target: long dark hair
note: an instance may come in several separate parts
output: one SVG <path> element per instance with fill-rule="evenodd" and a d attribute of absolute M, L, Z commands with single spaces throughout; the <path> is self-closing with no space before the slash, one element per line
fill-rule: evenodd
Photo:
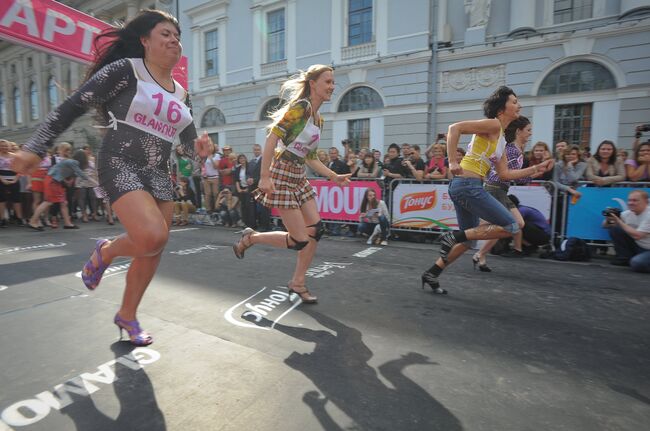
<path fill-rule="evenodd" d="M 647 146 L 650 147 L 650 141 L 642 143 L 637 147 L 637 148 L 634 154 L 634 160 L 638 163 L 639 163 L 639 159 L 640 151 L 643 147 Z"/>
<path fill-rule="evenodd" d="M 613 151 L 611 156 L 609 157 L 608 164 L 613 166 L 616 162 L 617 156 L 617 150 L 615 145 L 612 141 L 608 140 L 603 140 L 599 145 L 596 152 L 593 157 L 599 162 L 602 162 L 600 154 L 599 156 L 599 151 L 603 145 L 609 145 L 611 146 Z"/>
<path fill-rule="evenodd" d="M 366 168 L 370 173 L 374 172 L 376 161 L 373 153 L 366 153 L 368 154 L 364 155 L 362 162 L 362 166 Z M 370 166 L 367 166 L 365 162 L 366 157 L 367 158 L 372 158 L 372 162 Z"/>
<path fill-rule="evenodd" d="M 84 170 L 88 168 L 89 164 L 88 157 L 86 153 L 83 149 L 78 149 L 80 150 L 76 150 L 72 157 L 74 160 L 78 161 L 81 170 Z"/>
<path fill-rule="evenodd" d="M 96 54 L 96 60 L 89 68 L 85 78 L 87 80 L 106 65 L 118 60 L 125 58 L 144 58 L 144 47 L 139 38 L 149 36 L 150 32 L 158 23 L 167 21 L 173 24 L 180 34 L 180 27 L 177 19 L 168 13 L 160 10 L 147 9 L 141 11 L 131 20 L 120 28 L 109 28 L 100 33 L 94 40 L 94 47 Z"/>
<path fill-rule="evenodd" d="M 506 128 L 504 132 L 504 136 L 507 143 L 511 143 L 515 141 L 516 135 L 516 131 L 524 129 L 526 126 L 530 124 L 530 120 L 528 118 L 523 116 L 519 116 L 519 117 L 512 121 Z"/>
<path fill-rule="evenodd" d="M 376 191 L 375 190 L 371 188 L 367 188 L 365 192 L 361 203 L 360 212 L 364 213 L 367 212 L 367 209 L 373 209 L 377 208 L 379 202 L 378 201 L 376 197 Z M 368 195 L 370 191 L 371 191 L 375 192 L 375 198 L 373 202 L 369 201 L 368 196 Z M 370 205 L 370 208 L 367 207 Z"/>

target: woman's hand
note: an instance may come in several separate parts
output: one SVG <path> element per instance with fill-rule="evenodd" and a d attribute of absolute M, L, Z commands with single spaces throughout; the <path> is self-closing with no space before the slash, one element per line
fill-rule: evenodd
<path fill-rule="evenodd" d="M 273 183 L 269 177 L 262 177 L 259 182 L 258 188 L 268 195 L 268 194 L 272 194 L 275 190 L 274 184 Z"/>
<path fill-rule="evenodd" d="M 341 175 L 337 174 L 332 179 L 335 183 L 341 186 L 345 186 L 349 184 L 350 180 L 350 178 L 352 174 L 345 174 Z"/>
<path fill-rule="evenodd" d="M 214 144 L 208 134 L 204 131 L 202 135 L 194 140 L 194 148 L 196 153 L 202 158 L 206 158 L 213 154 L 215 149 Z"/>
<path fill-rule="evenodd" d="M 12 158 L 11 165 L 11 170 L 19 174 L 28 174 L 35 170 L 39 165 L 42 159 L 37 155 L 31 152 L 20 150 L 16 153 L 12 153 L 10 157 Z"/>
<path fill-rule="evenodd" d="M 463 170 L 461 166 L 456 162 L 452 163 L 449 163 L 449 169 L 452 174 L 456 176 L 457 175 L 459 175 L 463 173 Z"/>

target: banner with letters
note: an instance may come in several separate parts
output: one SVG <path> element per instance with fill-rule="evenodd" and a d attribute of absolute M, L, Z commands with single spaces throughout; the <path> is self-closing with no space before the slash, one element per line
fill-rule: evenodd
<path fill-rule="evenodd" d="M 95 36 L 110 25 L 82 12 L 53 0 L 1 0 L 0 5 L 0 38 L 35 49 L 87 64 L 94 60 L 93 43 Z M 186 90 L 188 85 L 187 62 L 187 57 L 183 56 L 174 70 L 173 76 Z"/>
<path fill-rule="evenodd" d="M 335 183 L 326 180 L 310 179 L 309 182 L 316 192 L 317 196 L 316 200 L 321 219 L 328 220 L 346 221 L 358 223 L 361 203 L 366 189 L 371 188 L 375 190 L 378 200 L 382 200 L 382 190 L 376 181 L 351 181 L 348 186 L 340 186 Z M 272 209 L 272 216 L 279 216 L 279 212 L 276 209 Z"/>
<path fill-rule="evenodd" d="M 436 229 L 445 230 L 458 228 L 454 205 L 448 193 L 448 184 L 441 184 L 399 183 L 393 192 L 392 227 L 397 228 Z M 544 214 L 549 221 L 551 217 L 552 197 L 545 188 L 537 185 L 510 187 L 509 194 L 513 194 L 519 198 L 521 204 L 535 208 Z"/>
<path fill-rule="evenodd" d="M 610 240 L 609 232 L 601 226 L 604 219 L 602 212 L 606 207 L 616 207 L 622 210 L 627 210 L 627 196 L 633 190 L 638 190 L 639 188 L 623 187 L 609 187 L 605 188 L 597 187 L 581 187 L 578 189 L 581 194 L 580 199 L 574 204 L 568 204 L 567 228 L 566 235 L 570 237 L 576 237 L 588 240 Z M 647 192 L 650 193 L 650 188 L 640 188 Z"/>

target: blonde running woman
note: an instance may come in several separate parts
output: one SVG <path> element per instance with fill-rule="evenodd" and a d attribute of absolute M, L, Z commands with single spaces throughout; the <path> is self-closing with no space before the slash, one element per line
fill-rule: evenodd
<path fill-rule="evenodd" d="M 305 164 L 320 175 L 340 185 L 349 184 L 350 174 L 338 175 L 322 163 L 317 156 L 317 148 L 323 123 L 319 110 L 323 102 L 330 100 L 335 86 L 333 69 L 325 65 L 313 65 L 306 72 L 302 72 L 284 83 L 281 89 L 281 95 L 288 95 L 287 102 L 272 115 L 273 119 L 263 152 L 259 187 L 254 193 L 255 199 L 265 206 L 277 209 L 288 232 L 271 232 L 259 233 L 250 228 L 244 229 L 240 240 L 232 246 L 236 256 L 242 260 L 246 249 L 255 244 L 266 244 L 281 248 L 288 248 L 299 252 L 293 276 L 287 285 L 290 291 L 297 294 L 304 303 L 315 303 L 318 299 L 311 294 L 305 284 L 305 275 L 314 256 L 317 244 L 324 231 L 316 203 L 314 190 L 306 179 Z"/>

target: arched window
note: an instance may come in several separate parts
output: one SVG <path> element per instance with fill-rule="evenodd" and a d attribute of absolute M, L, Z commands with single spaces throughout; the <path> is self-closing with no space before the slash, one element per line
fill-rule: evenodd
<path fill-rule="evenodd" d="M 39 108 L 38 93 L 36 83 L 32 81 L 30 85 L 30 120 L 37 120 L 39 117 Z"/>
<path fill-rule="evenodd" d="M 58 105 L 58 89 L 55 78 L 51 75 L 48 81 L 48 110 L 51 111 L 55 109 Z"/>
<path fill-rule="evenodd" d="M 590 91 L 616 88 L 616 83 L 614 78 L 610 71 L 603 66 L 597 63 L 589 61 L 576 61 L 561 65 L 548 74 L 541 84 L 538 95 L 548 95 L 569 93 Z"/>
<path fill-rule="evenodd" d="M 283 102 L 283 100 L 279 98 L 273 98 L 266 102 L 261 111 L 260 116 L 261 121 L 271 120 L 269 113 L 274 113 Z"/>
<path fill-rule="evenodd" d="M 362 87 L 357 87 L 350 90 L 343 96 L 339 105 L 339 112 L 343 112 L 365 110 L 378 109 L 383 108 L 383 103 L 381 97 L 376 91 L 369 87 L 361 86 Z"/>
<path fill-rule="evenodd" d="M 221 126 L 226 124 L 225 115 L 217 108 L 210 108 L 203 116 L 201 122 L 201 127 L 208 127 Z"/>
<path fill-rule="evenodd" d="M 14 87 L 13 94 L 14 119 L 16 124 L 20 124 L 23 122 L 22 115 L 22 103 L 20 91 L 18 87 Z"/>
<path fill-rule="evenodd" d="M 1 91 L 0 94 L 0 126 L 7 126 L 6 109 L 5 102 L 3 93 Z"/>

